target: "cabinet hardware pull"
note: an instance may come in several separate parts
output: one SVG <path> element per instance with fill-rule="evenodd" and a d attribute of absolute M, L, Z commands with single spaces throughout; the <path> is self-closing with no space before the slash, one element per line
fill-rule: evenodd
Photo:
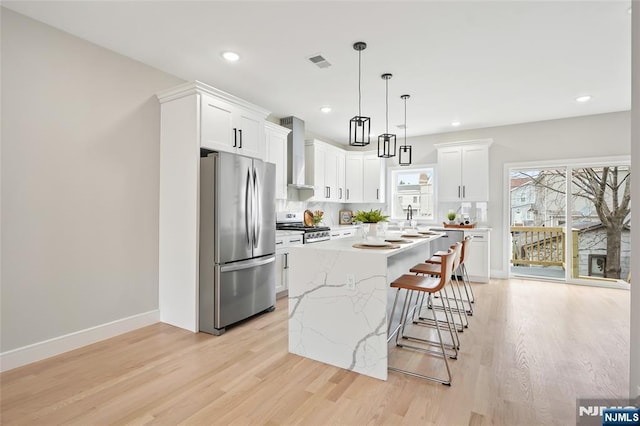
<path fill-rule="evenodd" d="M 276 242 L 276 245 L 280 245 L 284 243 L 283 241 L 280 241 Z"/>
<path fill-rule="evenodd" d="M 342 199 L 342 195 L 343 189 L 341 188 L 339 188 L 339 199 Z"/>
<path fill-rule="evenodd" d="M 289 268 L 288 261 L 288 253 L 284 253 L 284 258 L 285 262 L 284 269 L 288 269 Z"/>
<path fill-rule="evenodd" d="M 379 189 L 376 189 L 376 198 L 378 201 L 379 197 Z"/>
<path fill-rule="evenodd" d="M 239 148 L 242 148 L 242 129 L 240 129 L 238 130 L 239 134 Z"/>
<path fill-rule="evenodd" d="M 466 198 L 466 186 L 464 185 L 462 186 L 463 190 L 463 198 Z"/>
<path fill-rule="evenodd" d="M 346 199 L 348 200 L 350 197 L 349 193 L 349 189 L 347 189 L 346 192 Z"/>
<path fill-rule="evenodd" d="M 234 144 L 233 146 L 234 148 L 237 147 L 237 128 L 233 128 L 234 134 Z"/>
<path fill-rule="evenodd" d="M 458 198 L 461 198 L 461 188 L 462 187 L 458 186 Z"/>

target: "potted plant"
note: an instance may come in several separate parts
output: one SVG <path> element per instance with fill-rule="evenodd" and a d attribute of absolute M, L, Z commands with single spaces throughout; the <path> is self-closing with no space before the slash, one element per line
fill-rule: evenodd
<path fill-rule="evenodd" d="M 373 236 L 377 236 L 377 223 L 380 222 L 387 221 L 388 216 L 382 214 L 380 209 L 373 210 L 368 211 L 357 211 L 353 219 L 354 221 L 361 222 L 365 224 L 369 224 L 369 235 Z"/>
<path fill-rule="evenodd" d="M 456 213 L 452 210 L 451 210 L 447 213 L 447 217 L 449 221 L 451 224 L 455 223 L 456 215 Z"/>

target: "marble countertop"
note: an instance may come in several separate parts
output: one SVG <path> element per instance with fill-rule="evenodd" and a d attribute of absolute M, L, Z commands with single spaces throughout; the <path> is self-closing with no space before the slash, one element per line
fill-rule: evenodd
<path fill-rule="evenodd" d="M 412 242 L 403 244 L 395 243 L 391 244 L 399 244 L 401 248 L 393 249 L 370 249 L 354 248 L 352 245 L 363 242 L 361 237 L 344 238 L 304 245 L 296 248 L 300 250 L 316 250 L 358 253 L 364 253 L 387 258 L 398 254 L 419 246 L 426 245 L 432 241 L 442 236 L 442 234 L 428 236 L 425 238 L 404 238 Z"/>

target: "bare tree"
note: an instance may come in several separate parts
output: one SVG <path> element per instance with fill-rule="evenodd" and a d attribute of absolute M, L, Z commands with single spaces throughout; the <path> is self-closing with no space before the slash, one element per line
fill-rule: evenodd
<path fill-rule="evenodd" d="M 625 226 L 629 224 L 630 208 L 630 172 L 628 167 L 611 167 L 574 169 L 572 175 L 572 182 L 575 189 L 572 195 L 588 200 L 594 207 L 600 221 L 606 230 L 607 241 L 605 277 L 619 279 L 621 272 L 621 248 L 622 232 Z M 549 184 L 548 177 L 555 175 L 566 179 L 566 173 L 561 170 L 547 170 L 534 176 L 526 173 L 520 173 L 532 178 L 536 185 L 543 187 L 560 194 L 566 194 L 563 186 Z"/>

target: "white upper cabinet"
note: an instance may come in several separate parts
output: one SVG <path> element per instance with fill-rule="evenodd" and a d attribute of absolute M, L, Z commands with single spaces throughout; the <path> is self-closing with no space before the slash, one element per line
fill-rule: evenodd
<path fill-rule="evenodd" d="M 438 150 L 438 198 L 440 202 L 452 202 L 457 201 L 480 202 L 489 201 L 489 150 L 492 140 L 484 140 L 439 144 L 435 145 Z"/>
<path fill-rule="evenodd" d="M 342 150 L 338 149 L 336 150 L 337 172 L 337 189 L 336 193 L 337 197 L 337 201 L 342 203 L 346 202 L 346 192 L 345 188 L 346 180 L 346 153 Z"/>
<path fill-rule="evenodd" d="M 287 199 L 287 135 L 292 130 L 267 121 L 265 125 L 266 155 L 266 161 L 276 164 L 276 188 L 275 195 L 276 199 Z"/>
<path fill-rule="evenodd" d="M 362 202 L 363 196 L 363 155 L 359 152 L 345 152 L 345 194 L 344 198 L 345 202 L 353 203 Z"/>
<path fill-rule="evenodd" d="M 344 151 L 334 146 L 318 140 L 306 141 L 305 148 L 305 157 L 306 161 L 305 174 L 306 183 L 314 186 L 314 196 L 310 200 L 314 201 L 337 202 L 344 202 Z"/>
<path fill-rule="evenodd" d="M 265 153 L 264 134 L 264 120 L 267 114 L 258 108 L 238 99 L 236 103 L 230 100 L 203 91 L 200 95 L 200 126 L 201 147 L 217 151 L 230 152 L 257 158 L 264 158 Z"/>
<path fill-rule="evenodd" d="M 371 153 L 363 153 L 363 173 L 362 177 L 363 185 L 363 202 L 368 203 L 385 203 L 385 194 L 384 190 L 385 186 L 385 160 L 378 157 L 376 152 Z"/>

